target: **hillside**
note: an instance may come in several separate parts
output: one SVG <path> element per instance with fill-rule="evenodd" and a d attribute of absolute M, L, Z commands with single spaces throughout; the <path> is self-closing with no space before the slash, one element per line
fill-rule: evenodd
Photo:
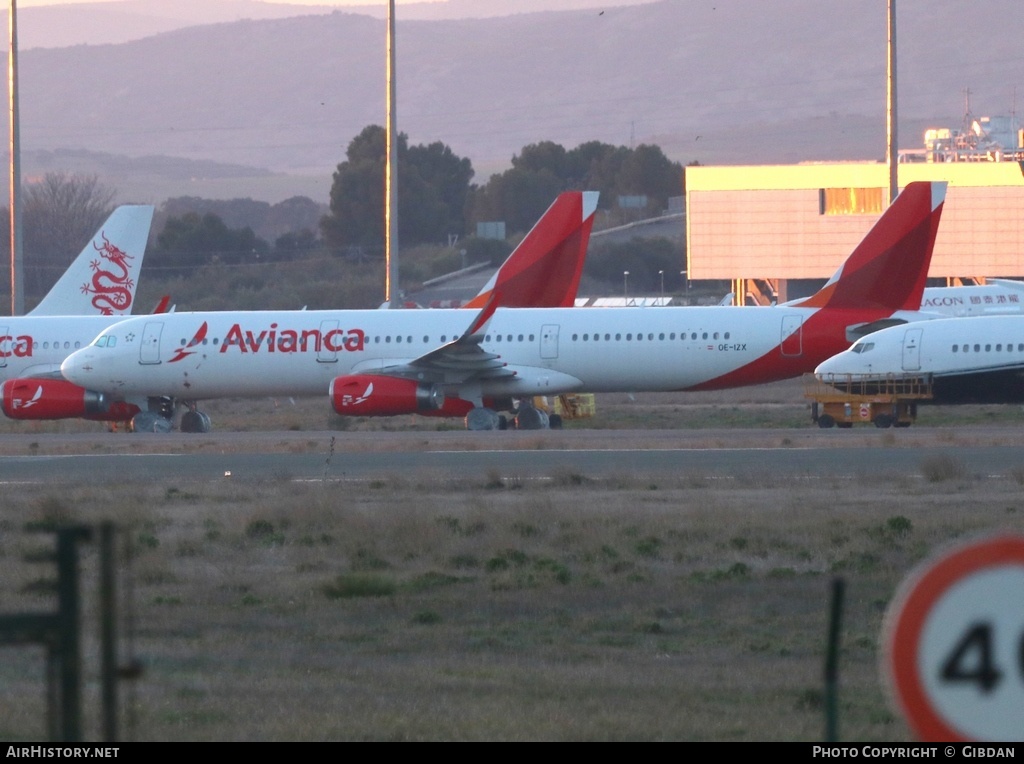
<path fill-rule="evenodd" d="M 756 163 L 830 159 L 880 159 L 884 154 L 885 12 L 873 6 L 817 0 L 774 0 L 769 16 L 737 0 L 665 0 L 626 7 L 529 13 L 491 18 L 398 21 L 399 123 L 414 144 L 439 140 L 473 161 L 479 177 L 503 168 L 524 144 L 549 139 L 570 147 L 591 139 L 625 145 L 654 141 L 682 163 Z M 69 149 L 132 157 L 163 155 L 253 168 L 253 193 L 265 187 L 270 170 L 278 199 L 296 192 L 326 197 L 331 174 L 350 140 L 367 124 L 384 122 L 384 22 L 366 15 L 338 12 L 277 19 L 255 19 L 187 27 L 124 43 L 24 50 L 21 57 L 22 141 L 26 151 Z M 901 146 L 918 147 L 924 125 L 959 125 L 967 85 L 976 114 L 1009 113 L 1014 107 L 1014 85 L 1024 82 L 1024 62 L 1014 24 L 992 24 L 991 19 L 1012 18 L 1018 7 L 1012 0 L 982 0 L 968 16 L 954 0 L 905 0 L 899 7 Z M 216 180 L 203 177 L 152 185 L 153 196 L 202 193 L 195 183 Z M 48 169 L 26 162 L 27 173 Z"/>

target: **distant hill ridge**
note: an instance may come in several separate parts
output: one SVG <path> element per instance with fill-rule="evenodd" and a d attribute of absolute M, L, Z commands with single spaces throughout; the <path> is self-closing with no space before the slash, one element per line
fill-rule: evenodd
<path fill-rule="evenodd" d="M 880 159 L 884 154 L 885 7 L 816 0 L 779 0 L 754 4 L 732 0 L 663 0 L 622 7 L 590 0 L 588 9 L 524 13 L 490 18 L 412 20 L 413 6 L 398 6 L 399 124 L 412 144 L 440 140 L 471 160 L 481 176 L 505 167 L 524 144 L 550 139 L 569 148 L 591 139 L 618 145 L 657 142 L 671 158 L 687 163 L 756 163 L 830 159 Z M 134 157 L 159 155 L 318 176 L 327 184 L 349 141 L 367 124 L 384 122 L 384 23 L 363 13 L 334 12 L 188 26 L 119 44 L 102 43 L 54 49 L 24 49 L 21 58 L 22 144 L 26 151 L 76 150 Z M 1010 113 L 1015 85 L 1024 84 L 1024 62 L 1015 25 L 990 23 L 1017 15 L 1017 0 L 978 0 L 967 14 L 956 0 L 904 0 L 899 7 L 901 146 L 918 147 L 925 125 L 960 123 L 966 86 L 976 115 Z M 18 32 L 24 42 L 32 39 L 33 13 L 67 13 L 95 19 L 112 33 L 129 14 L 147 9 L 151 24 L 181 24 L 181 16 L 200 7 L 223 15 L 243 7 L 249 15 L 294 13 L 295 6 L 201 0 L 127 0 L 117 3 L 26 9 Z M 483 8 L 485 0 L 454 0 L 442 10 L 451 13 Z M 562 7 L 521 0 L 504 8 Z M 194 193 L 192 188 L 168 188 L 166 195 Z M 88 23 L 68 23 L 89 35 Z"/>

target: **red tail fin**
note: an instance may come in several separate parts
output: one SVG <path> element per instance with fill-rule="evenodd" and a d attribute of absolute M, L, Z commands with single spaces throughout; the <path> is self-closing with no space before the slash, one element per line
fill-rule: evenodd
<path fill-rule="evenodd" d="M 919 182 L 908 183 L 837 272 L 821 290 L 805 300 L 794 302 L 793 306 L 847 309 L 880 309 L 890 311 L 904 310 L 919 311 L 946 190 L 946 182 Z"/>
<path fill-rule="evenodd" d="M 493 298 L 492 307 L 572 307 L 575 301 L 598 200 L 598 193 L 574 191 L 560 194 L 479 294 L 463 307 L 482 308 Z"/>

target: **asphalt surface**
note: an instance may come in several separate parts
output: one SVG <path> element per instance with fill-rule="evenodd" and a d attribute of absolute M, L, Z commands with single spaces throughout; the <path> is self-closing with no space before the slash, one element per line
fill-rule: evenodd
<path fill-rule="evenodd" d="M 694 475 L 723 480 L 746 477 L 812 479 L 832 477 L 874 481 L 902 475 L 920 477 L 925 460 L 947 456 L 971 474 L 1013 478 L 1024 469 L 1024 444 L 1015 433 L 989 435 L 958 432 L 955 442 L 943 443 L 937 433 L 900 432 L 898 437 L 870 429 L 857 433 L 778 430 L 736 431 L 638 432 L 609 431 L 514 433 L 343 433 L 229 433 L 212 436 L 166 435 L 4 436 L 0 442 L 0 483 L 125 483 L 208 480 L 364 480 L 396 475 L 427 475 L 473 479 L 495 474 L 505 478 L 548 478 L 569 472 L 592 478 L 621 475 Z"/>

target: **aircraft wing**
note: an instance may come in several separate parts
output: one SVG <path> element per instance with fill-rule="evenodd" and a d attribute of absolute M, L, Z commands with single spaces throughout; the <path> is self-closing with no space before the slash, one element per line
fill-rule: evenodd
<path fill-rule="evenodd" d="M 516 373 L 508 368 L 499 355 L 486 351 L 480 346 L 486 335 L 486 330 L 497 306 L 493 297 L 474 318 L 465 334 L 456 339 L 446 343 L 411 361 L 384 367 L 375 373 L 388 376 L 445 384 L 458 384 L 514 377 Z"/>
<path fill-rule="evenodd" d="M 384 367 L 378 373 L 382 375 L 446 384 L 457 384 L 514 377 L 516 373 L 508 368 L 499 355 L 485 351 L 480 345 L 485 336 L 482 332 L 470 335 L 465 335 L 456 340 L 447 343 L 407 363 Z"/>

